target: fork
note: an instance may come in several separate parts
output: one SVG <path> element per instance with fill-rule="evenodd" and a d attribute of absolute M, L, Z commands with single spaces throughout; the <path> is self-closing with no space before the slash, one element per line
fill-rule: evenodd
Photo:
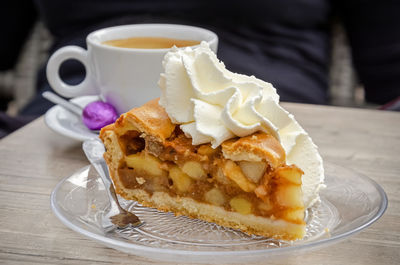
<path fill-rule="evenodd" d="M 105 232 L 109 232 L 117 228 L 122 229 L 127 227 L 136 228 L 144 224 L 137 216 L 121 207 L 117 198 L 114 187 L 109 176 L 108 169 L 103 157 L 105 150 L 104 146 L 99 140 L 95 139 L 91 139 L 85 141 L 82 146 L 85 154 L 88 159 L 100 176 L 106 189 L 105 189 L 110 201 L 110 207 L 107 211 L 103 213 L 102 218 L 101 224 Z"/>

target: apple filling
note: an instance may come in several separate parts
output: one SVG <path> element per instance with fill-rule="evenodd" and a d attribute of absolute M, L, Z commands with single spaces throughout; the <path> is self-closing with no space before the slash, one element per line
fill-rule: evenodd
<path fill-rule="evenodd" d="M 304 207 L 302 199 L 301 182 L 302 171 L 294 165 L 289 166 L 271 159 L 262 159 L 262 156 L 232 156 L 228 158 L 224 155 L 224 144 L 215 149 L 208 144 L 193 146 L 190 138 L 186 137 L 177 126 L 172 135 L 162 143 L 151 137 L 134 130 L 127 131 L 118 138 L 123 155 L 123 159 L 118 168 L 119 179 L 126 189 L 140 189 L 146 191 L 150 195 L 158 191 L 165 192 L 174 197 L 189 197 L 199 202 L 222 207 L 228 211 L 266 217 L 283 219 L 291 223 L 304 224 Z M 230 147 L 234 146 L 235 142 L 258 139 L 264 144 L 275 143 L 273 137 L 262 133 L 256 133 L 242 140 L 236 139 L 230 140 Z"/>

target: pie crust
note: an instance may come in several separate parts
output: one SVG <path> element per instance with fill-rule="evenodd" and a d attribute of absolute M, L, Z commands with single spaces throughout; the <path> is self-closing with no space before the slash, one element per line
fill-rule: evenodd
<path fill-rule="evenodd" d="M 286 165 L 285 151 L 280 144 L 273 136 L 260 132 L 244 137 L 227 140 L 214 150 L 209 144 L 194 146 L 177 125 L 173 124 L 165 111 L 158 103 L 157 98 L 140 107 L 135 108 L 124 114 L 114 123 L 102 129 L 100 136 L 106 147 L 105 158 L 117 193 L 126 199 L 138 201 L 142 205 L 172 212 L 177 215 L 183 215 L 204 220 L 228 227 L 241 230 L 246 233 L 288 240 L 300 239 L 305 235 L 304 207 L 301 190 L 301 177 L 303 172 L 294 165 Z"/>

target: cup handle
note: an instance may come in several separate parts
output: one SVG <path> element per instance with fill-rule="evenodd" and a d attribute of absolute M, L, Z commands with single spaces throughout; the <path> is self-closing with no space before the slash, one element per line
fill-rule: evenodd
<path fill-rule="evenodd" d="M 88 63 L 88 52 L 84 49 L 78 46 L 67 46 L 58 50 L 51 56 L 49 60 L 46 68 L 46 72 L 47 78 L 51 87 L 59 94 L 63 96 L 68 98 L 81 96 L 86 95 L 97 95 L 99 94 L 92 80 L 92 75 L 90 67 Z M 84 80 L 80 83 L 76 85 L 69 85 L 62 81 L 59 74 L 59 70 L 60 66 L 64 61 L 69 59 L 73 59 L 77 60 L 83 64 L 86 70 L 86 74 Z"/>

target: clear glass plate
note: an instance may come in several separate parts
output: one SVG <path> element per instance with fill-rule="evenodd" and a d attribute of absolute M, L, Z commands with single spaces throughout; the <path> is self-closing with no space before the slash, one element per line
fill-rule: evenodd
<path fill-rule="evenodd" d="M 325 162 L 326 182 L 328 187 L 321 192 L 321 202 L 308 210 L 306 215 L 307 227 L 307 233 L 304 239 L 292 242 L 280 241 L 258 236 L 250 236 L 239 231 L 222 227 L 215 224 L 182 216 L 177 218 L 171 213 L 163 213 L 151 208 L 143 207 L 134 202 L 119 198 L 122 206 L 138 215 L 145 225 L 134 229 L 129 228 L 108 233 L 103 232 L 100 225 L 102 213 L 109 206 L 102 181 L 92 166 L 87 166 L 61 181 L 55 188 L 51 196 L 51 207 L 56 216 L 69 228 L 109 247 L 132 254 L 158 260 L 175 262 L 234 263 L 246 263 L 260 261 L 264 259 L 279 255 L 288 255 L 325 246 L 337 242 L 366 228 L 382 216 L 387 206 L 387 198 L 383 189 L 374 181 L 348 169 Z"/>

